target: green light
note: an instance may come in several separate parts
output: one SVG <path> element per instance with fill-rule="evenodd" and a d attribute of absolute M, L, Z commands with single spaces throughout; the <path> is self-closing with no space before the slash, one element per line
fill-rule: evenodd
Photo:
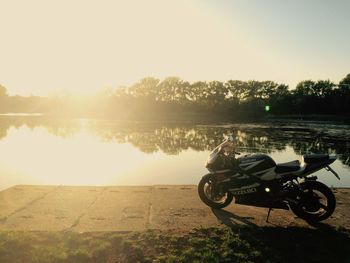
<path fill-rule="evenodd" d="M 265 106 L 265 111 L 268 112 L 270 110 L 270 106 L 268 105 Z"/>

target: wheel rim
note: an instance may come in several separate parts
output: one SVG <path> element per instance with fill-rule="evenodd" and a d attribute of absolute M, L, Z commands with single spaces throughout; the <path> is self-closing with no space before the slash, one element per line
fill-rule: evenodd
<path fill-rule="evenodd" d="M 228 197 L 228 196 L 227 192 L 224 193 L 223 194 L 221 190 L 220 192 L 215 194 L 214 191 L 213 186 L 213 182 L 209 181 L 207 181 L 204 185 L 204 193 L 207 198 L 211 201 L 217 204 L 223 204 L 226 200 Z"/>
<path fill-rule="evenodd" d="M 327 198 L 325 194 L 318 190 L 312 189 L 307 189 L 304 193 L 304 194 L 301 201 L 301 208 L 305 213 L 319 217 L 324 215 L 329 209 L 329 204 Z"/>

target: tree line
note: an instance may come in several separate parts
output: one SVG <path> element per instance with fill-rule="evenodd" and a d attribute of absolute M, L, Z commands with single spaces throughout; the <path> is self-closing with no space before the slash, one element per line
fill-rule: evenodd
<path fill-rule="evenodd" d="M 99 117 L 103 116 L 114 117 L 171 116 L 177 114 L 197 114 L 218 115 L 235 118 L 247 117 L 252 118 L 258 118 L 268 114 L 281 115 L 289 114 L 296 115 L 319 114 L 333 114 L 349 116 L 350 112 L 350 73 L 337 83 L 328 80 L 320 80 L 316 81 L 308 80 L 299 82 L 295 89 L 289 89 L 288 85 L 277 83 L 273 81 L 251 81 L 229 80 L 225 82 L 217 81 L 199 81 L 191 83 L 176 77 L 168 77 L 162 80 L 151 77 L 144 78 L 132 85 L 120 87 L 115 89 L 107 89 L 94 96 L 86 97 L 78 97 L 66 94 L 61 96 L 44 97 L 34 96 L 27 97 L 17 96 L 8 96 L 6 88 L 0 85 L 0 112 L 26 112 L 30 113 L 37 112 L 47 114 L 86 117 Z"/>

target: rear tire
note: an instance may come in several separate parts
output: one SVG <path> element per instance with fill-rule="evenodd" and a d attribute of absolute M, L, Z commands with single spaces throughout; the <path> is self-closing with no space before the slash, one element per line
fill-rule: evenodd
<path fill-rule="evenodd" d="M 297 197 L 301 199 L 300 200 L 299 204 L 290 204 L 290 207 L 294 214 L 303 219 L 309 222 L 314 223 L 319 222 L 326 219 L 332 215 L 335 209 L 336 205 L 336 200 L 334 195 L 330 188 L 324 184 L 317 181 L 307 181 L 300 184 L 303 191 L 302 195 Z M 320 202 L 323 196 L 326 199 L 326 204 L 321 202 Z M 321 194 L 324 196 L 319 195 Z"/>
<path fill-rule="evenodd" d="M 223 208 L 227 206 L 232 202 L 233 198 L 233 197 L 232 193 L 228 192 L 224 193 L 224 195 L 221 200 L 214 200 L 212 196 L 207 196 L 210 195 L 210 188 L 209 191 L 208 190 L 208 186 L 209 188 L 214 184 L 213 179 L 211 175 L 205 175 L 201 180 L 198 185 L 198 193 L 201 200 L 207 205 L 213 208 L 219 209 Z"/>

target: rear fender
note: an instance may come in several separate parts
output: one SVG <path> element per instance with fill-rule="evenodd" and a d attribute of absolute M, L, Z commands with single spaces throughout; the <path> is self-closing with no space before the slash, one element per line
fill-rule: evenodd
<path fill-rule="evenodd" d="M 305 169 L 304 170 L 302 174 L 302 176 L 305 176 L 313 173 L 324 168 L 326 168 L 337 159 L 333 158 L 335 159 L 331 158 L 333 159 L 329 159 L 329 160 L 317 163 L 306 163 Z"/>

